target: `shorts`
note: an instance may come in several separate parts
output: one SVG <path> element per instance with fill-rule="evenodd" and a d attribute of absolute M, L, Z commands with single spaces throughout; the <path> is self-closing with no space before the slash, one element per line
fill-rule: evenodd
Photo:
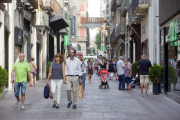
<path fill-rule="evenodd" d="M 35 74 L 36 73 L 31 71 L 31 73 L 35 75 Z"/>
<path fill-rule="evenodd" d="M 125 83 L 131 83 L 131 78 L 129 77 L 125 77 Z"/>
<path fill-rule="evenodd" d="M 95 67 L 95 70 L 98 70 L 98 67 Z"/>
<path fill-rule="evenodd" d="M 149 75 L 140 75 L 140 83 L 143 84 L 149 84 Z"/>
<path fill-rule="evenodd" d="M 174 84 L 177 84 L 177 76 L 176 79 L 174 82 Z"/>
<path fill-rule="evenodd" d="M 19 94 L 20 86 L 21 88 L 21 95 L 25 95 L 26 89 L 26 82 L 21 82 L 23 83 L 15 83 L 14 86 L 14 90 L 15 96 L 18 96 Z"/>
<path fill-rule="evenodd" d="M 109 76 L 112 77 L 113 77 L 114 73 L 115 72 L 109 72 Z"/>

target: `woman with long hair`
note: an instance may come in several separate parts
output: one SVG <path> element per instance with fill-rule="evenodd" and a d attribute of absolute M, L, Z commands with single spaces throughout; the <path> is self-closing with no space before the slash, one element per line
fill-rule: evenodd
<path fill-rule="evenodd" d="M 32 86 L 34 84 L 35 87 L 35 78 L 37 70 L 36 72 L 37 68 L 37 66 L 34 60 L 36 59 L 33 57 L 31 57 L 31 62 L 29 63 L 31 71 L 31 78 L 32 80 L 31 81 L 33 82 Z"/>
<path fill-rule="evenodd" d="M 51 64 L 51 65 L 49 69 L 49 76 L 48 74 L 47 85 L 50 78 L 51 80 L 51 89 L 53 96 L 53 102 L 54 100 L 53 108 L 57 108 L 57 109 L 59 108 L 61 93 L 61 88 L 63 83 L 63 79 L 65 82 L 66 77 L 65 79 L 65 63 L 64 65 L 62 54 L 58 53 L 55 56 L 55 62 Z"/>
<path fill-rule="evenodd" d="M 89 82 L 90 84 L 91 80 L 93 73 L 93 64 L 91 58 L 89 58 L 88 63 L 88 77 Z"/>

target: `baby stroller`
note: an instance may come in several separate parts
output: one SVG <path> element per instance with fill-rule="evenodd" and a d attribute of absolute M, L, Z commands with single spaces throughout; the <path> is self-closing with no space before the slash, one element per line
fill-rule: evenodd
<path fill-rule="evenodd" d="M 101 70 L 99 74 L 99 76 L 103 77 L 102 76 L 102 74 L 105 74 L 106 78 L 109 77 L 109 72 L 106 70 Z M 108 80 L 107 82 L 102 82 L 102 80 L 100 86 L 99 84 L 99 89 L 103 89 L 103 86 L 104 84 L 106 89 L 106 85 L 108 90 L 109 88 Z"/>
<path fill-rule="evenodd" d="M 135 88 L 135 86 L 140 85 L 140 80 L 139 75 L 136 79 L 132 79 L 131 86 L 131 88 Z"/>

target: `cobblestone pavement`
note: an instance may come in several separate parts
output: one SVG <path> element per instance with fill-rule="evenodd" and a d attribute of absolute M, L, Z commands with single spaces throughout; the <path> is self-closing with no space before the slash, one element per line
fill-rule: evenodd
<path fill-rule="evenodd" d="M 167 98 L 163 95 L 152 95 L 150 92 L 148 97 L 140 97 L 140 89 L 141 88 L 137 87 L 131 91 L 118 91 L 118 81 L 114 80 L 113 81 L 109 81 L 110 89 L 99 89 L 100 79 L 95 75 L 93 75 L 92 81 L 90 84 L 86 79 L 86 90 L 84 91 L 84 95 L 83 99 L 78 99 L 77 108 L 76 110 L 67 107 L 66 85 L 64 84 L 62 88 L 61 98 L 60 109 L 53 109 L 52 107 L 53 101 L 50 99 L 43 99 L 43 92 L 44 86 L 46 81 L 45 80 L 37 82 L 36 86 L 31 88 L 32 87 L 27 87 L 26 96 L 25 106 L 26 110 L 20 110 L 20 105 L 17 109 L 13 107 L 16 101 L 14 95 L 13 90 L 10 90 L 7 92 L 2 100 L 0 100 L 0 120 L 60 120 L 64 120 L 62 119 L 71 120 L 161 120 L 165 119 L 170 120 L 176 120 L 180 119 L 180 104 L 177 103 Z"/>

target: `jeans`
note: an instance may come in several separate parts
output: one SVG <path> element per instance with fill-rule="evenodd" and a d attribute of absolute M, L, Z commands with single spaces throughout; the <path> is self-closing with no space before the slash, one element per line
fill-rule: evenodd
<path fill-rule="evenodd" d="M 83 90 L 85 89 L 85 85 L 86 77 L 86 73 L 83 73 L 82 78 Z"/>
<path fill-rule="evenodd" d="M 63 82 L 62 78 L 60 81 L 60 79 L 56 80 L 53 80 L 52 78 L 51 83 L 51 89 L 53 96 L 53 101 L 56 101 L 58 105 L 59 104 L 60 104 L 61 93 L 61 89 Z"/>
<path fill-rule="evenodd" d="M 124 75 L 119 75 L 119 90 L 124 90 L 125 88 L 125 75 L 123 74 Z M 122 89 L 121 87 L 122 85 Z"/>
<path fill-rule="evenodd" d="M 19 94 L 20 86 L 21 88 L 21 94 L 24 95 L 25 95 L 26 89 L 26 82 L 21 82 L 23 83 L 15 83 L 14 86 L 14 90 L 15 96 L 18 96 Z"/>

